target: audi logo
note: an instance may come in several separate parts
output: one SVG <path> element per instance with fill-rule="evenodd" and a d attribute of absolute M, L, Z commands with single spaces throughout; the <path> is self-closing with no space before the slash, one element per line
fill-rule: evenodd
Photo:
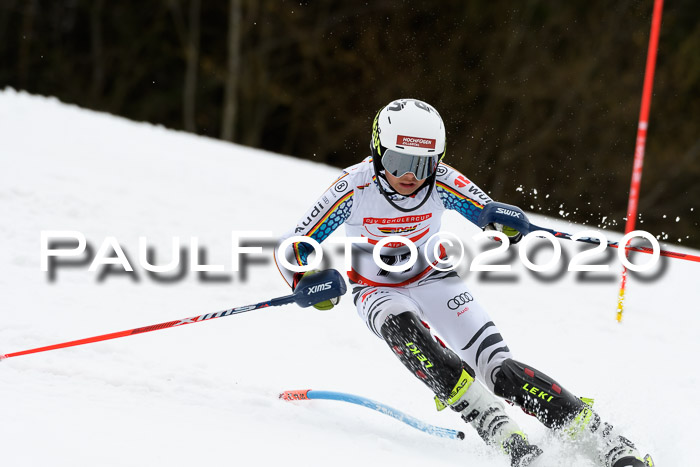
<path fill-rule="evenodd" d="M 474 300 L 469 292 L 465 292 L 461 294 L 454 297 L 447 302 L 448 309 L 455 310 L 468 303 Z"/>

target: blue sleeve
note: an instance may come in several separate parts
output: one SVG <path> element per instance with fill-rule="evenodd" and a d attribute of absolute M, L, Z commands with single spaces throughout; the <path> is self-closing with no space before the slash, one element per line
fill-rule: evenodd
<path fill-rule="evenodd" d="M 321 243 L 349 218 L 352 211 L 354 191 L 354 186 L 349 182 L 350 176 L 347 172 L 332 184 L 299 221 L 294 229 L 290 230 L 281 238 L 280 242 L 292 236 L 306 236 Z M 308 263 L 308 256 L 315 250 L 308 243 L 298 242 L 289 246 L 284 252 L 284 256 L 289 263 L 303 266 Z M 275 253 L 275 261 L 280 272 L 291 286 L 293 273 L 280 265 Z"/>
<path fill-rule="evenodd" d="M 302 220 L 295 230 L 294 235 L 308 236 L 320 243 L 333 233 L 350 215 L 353 203 L 353 196 L 354 192 L 350 190 L 329 206 L 325 207 L 320 199 L 316 204 L 309 212 L 304 220 Z M 308 255 L 313 251 L 313 247 L 305 243 L 295 243 L 293 245 L 296 261 L 299 265 L 306 265 Z M 318 212 L 316 216 L 311 215 Z"/>
<path fill-rule="evenodd" d="M 438 169 L 438 174 L 436 180 L 436 189 L 446 209 L 457 211 L 459 213 L 468 220 L 476 225 L 477 220 L 484 206 L 492 201 L 488 195 L 476 185 L 455 169 L 442 163 Z"/>

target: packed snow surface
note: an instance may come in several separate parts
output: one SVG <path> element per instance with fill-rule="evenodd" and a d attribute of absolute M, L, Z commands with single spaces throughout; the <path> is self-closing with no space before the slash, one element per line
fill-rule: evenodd
<path fill-rule="evenodd" d="M 436 413 L 430 391 L 403 368 L 384 343 L 375 337 L 357 316 L 349 295 L 332 311 L 324 312 L 288 305 L 120 339 L 6 359 L 0 365 L 0 466 L 190 466 L 194 465 L 373 466 L 418 465 L 507 467 L 507 459 L 484 445 L 475 432 L 450 411 Z M 290 293 L 270 259 L 271 248 L 250 256 L 245 279 L 231 270 L 232 231 L 272 231 L 275 238 L 290 228 L 339 173 L 336 168 L 134 122 L 6 89 L 0 98 L 0 354 L 159 323 L 258 302 Z M 595 398 L 597 411 L 663 466 L 695 465 L 698 429 L 698 316 L 700 264 L 672 259 L 655 278 L 629 278 L 623 324 L 615 322 L 620 266 L 614 256 L 605 257 L 612 271 L 585 275 L 563 271 L 538 277 L 521 266 L 516 253 L 511 274 L 463 273 L 465 282 L 488 309 L 517 358 L 550 375 L 575 394 Z M 89 271 L 91 257 L 56 269 L 53 280 L 40 267 L 40 232 L 54 230 L 83 232 L 94 256 L 107 237 L 114 237 L 135 270 L 127 273 L 118 265 L 105 274 Z M 466 431 L 464 442 L 435 438 L 369 409 L 333 401 L 284 402 L 277 397 L 282 390 L 306 388 L 347 392 L 375 399 L 432 424 Z M 186 252 L 201 249 L 200 264 L 221 265 L 225 271 L 206 272 L 206 281 L 187 266 L 181 278 L 167 273 L 149 275 L 139 263 L 139 236 L 156 250 L 155 264 L 168 263 L 174 236 Z M 544 447 L 551 465 L 585 467 L 594 465 L 517 408 L 507 408 L 533 441 Z M 442 227 L 469 242 L 479 229 L 449 212 Z M 532 214 L 532 222 L 572 233 L 585 229 L 581 226 Z M 569 259 L 581 244 L 560 241 Z M 698 254 L 671 244 L 665 248 Z M 649 256 L 639 254 L 633 260 L 641 264 Z"/>

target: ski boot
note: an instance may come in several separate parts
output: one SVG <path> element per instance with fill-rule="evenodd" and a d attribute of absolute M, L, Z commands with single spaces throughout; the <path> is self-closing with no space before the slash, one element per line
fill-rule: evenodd
<path fill-rule="evenodd" d="M 523 467 L 531 465 L 542 453 L 541 449 L 535 445 L 529 444 L 526 437 L 519 427 L 505 412 L 505 405 L 493 396 L 483 384 L 468 375 L 465 371 L 452 393 L 453 397 L 444 403 L 460 413 L 463 420 L 473 426 L 481 438 L 489 445 L 499 446 L 510 458 L 512 467 Z M 460 387 L 466 388 L 456 393 Z M 467 384 L 461 383 L 466 379 L 468 380 Z"/>
<path fill-rule="evenodd" d="M 532 465 L 541 454 L 543 453 L 541 449 L 534 445 L 529 444 L 522 433 L 514 433 L 503 442 L 503 447 L 507 454 L 508 453 L 511 458 L 511 467 L 524 467 Z"/>
<path fill-rule="evenodd" d="M 594 458 L 604 467 L 653 467 L 653 461 L 649 455 L 643 458 L 632 442 L 626 438 L 616 433 L 612 425 L 602 421 L 599 415 L 592 410 L 593 400 L 582 398 L 581 400 L 585 405 L 570 423 L 563 427 L 562 432 L 575 442 Z"/>
<path fill-rule="evenodd" d="M 464 370 L 462 377 L 451 393 L 452 397 L 444 402 L 436 396 L 435 400 L 438 410 L 442 410 L 448 406 L 460 413 L 463 420 L 473 426 L 481 438 L 489 445 L 499 446 L 510 458 L 512 467 L 525 467 L 531 465 L 543 452 L 540 448 L 529 443 L 525 435 L 514 421 L 506 414 L 504 405 L 497 399 L 478 381 L 477 381 Z"/>
<path fill-rule="evenodd" d="M 654 463 L 648 453 L 643 459 L 632 442 L 621 436 L 616 436 L 602 449 L 599 455 L 599 459 L 602 465 L 606 467 L 653 467 Z"/>
<path fill-rule="evenodd" d="M 604 428 L 598 436 L 602 436 L 604 440 L 598 440 L 598 459 L 601 464 L 606 467 L 654 467 L 653 461 L 648 454 L 643 458 L 632 442 L 623 436 L 617 435 L 612 435 L 612 426 L 603 422 Z"/>
<path fill-rule="evenodd" d="M 618 460 L 612 467 L 653 467 L 654 465 L 653 461 L 648 453 L 642 460 L 636 457 L 625 457 Z"/>
<path fill-rule="evenodd" d="M 479 435 L 488 445 L 498 446 L 510 457 L 511 467 L 523 467 L 530 466 L 543 452 L 538 446 L 530 444 L 525 435 L 514 421 L 506 414 L 504 405 L 497 399 L 478 381 L 477 381 L 464 370 L 462 377 L 451 393 L 452 397 L 444 402 L 436 396 L 435 401 L 439 411 L 448 406 L 460 413 L 462 419 L 473 426 Z"/>

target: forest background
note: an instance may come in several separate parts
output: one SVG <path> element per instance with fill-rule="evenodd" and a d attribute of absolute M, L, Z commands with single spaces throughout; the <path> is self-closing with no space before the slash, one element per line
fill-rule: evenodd
<path fill-rule="evenodd" d="M 342 167 L 353 164 L 369 154 L 370 125 L 377 110 L 397 97 L 415 97 L 435 105 L 445 120 L 448 137 L 446 162 L 459 169 L 496 199 L 556 217 L 622 231 L 624 226 L 652 12 L 652 1 L 593 1 L 553 2 L 541 0 L 504 1 L 404 1 L 166 0 L 109 2 L 102 0 L 0 0 L 0 89 L 10 87 L 130 118 Z M 668 241 L 700 248 L 700 129 L 700 4 L 695 0 L 666 1 L 662 23 L 637 227 Z"/>

